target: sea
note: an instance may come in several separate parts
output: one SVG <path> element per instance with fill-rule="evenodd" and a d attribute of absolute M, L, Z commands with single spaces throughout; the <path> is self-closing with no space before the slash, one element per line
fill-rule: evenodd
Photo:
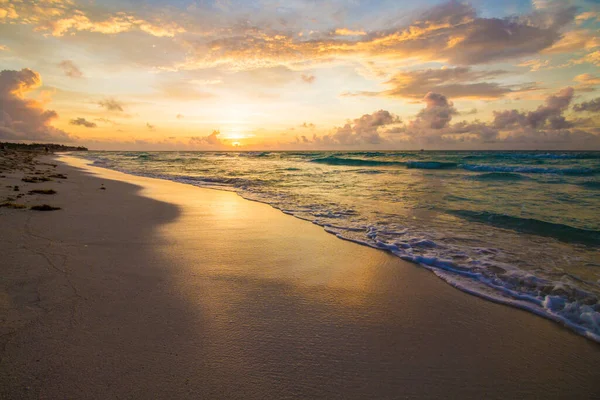
<path fill-rule="evenodd" d="M 318 225 L 338 238 L 385 251 L 429 270 L 441 279 L 460 290 L 492 301 L 517 307 L 553 320 L 595 341 L 600 341 L 600 152 L 498 152 L 476 151 L 308 152 L 183 152 L 88 152 L 82 155 L 95 165 L 136 175 L 165 179 L 201 187 L 235 192 L 243 198 L 268 204 L 282 212 Z"/>

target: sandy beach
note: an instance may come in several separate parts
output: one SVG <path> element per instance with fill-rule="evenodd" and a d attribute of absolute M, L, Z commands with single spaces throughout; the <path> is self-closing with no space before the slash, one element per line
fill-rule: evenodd
<path fill-rule="evenodd" d="M 264 204 L 244 200 L 233 193 L 199 188 L 173 182 L 133 176 L 88 165 L 82 160 L 68 156 L 43 156 L 25 172 L 21 166 L 11 172 L 3 172 L 1 195 L 26 208 L 0 207 L 2 272 L 0 283 L 0 399 L 122 399 L 177 398 L 229 399 L 334 398 L 344 399 L 449 398 L 561 398 L 582 399 L 600 396 L 600 346 L 552 322 L 517 309 L 489 302 L 454 289 L 424 269 L 377 250 L 337 239 L 313 224 L 288 216 Z M 15 198 L 14 186 L 19 185 L 19 194 L 35 190 L 56 190 L 56 194 L 30 194 Z M 23 176 L 55 175 L 43 182 L 22 182 Z M 44 212 L 27 209 L 43 203 L 61 209 Z"/>

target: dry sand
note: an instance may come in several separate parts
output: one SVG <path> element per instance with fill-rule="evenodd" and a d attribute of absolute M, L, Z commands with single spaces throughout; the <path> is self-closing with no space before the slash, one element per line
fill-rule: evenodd
<path fill-rule="evenodd" d="M 180 398 L 201 399 L 318 398 L 362 399 L 407 398 L 591 398 L 600 396 L 600 346 L 553 323 L 519 310 L 494 304 L 455 290 L 425 270 L 379 251 L 340 240 L 314 225 L 288 216 L 263 204 L 246 201 L 232 193 L 201 189 L 171 182 L 131 176 L 84 165 L 84 161 L 63 157 L 55 172 L 69 177 L 43 184 L 58 191 L 50 203 L 63 209 L 51 212 L 0 208 L 1 321 L 0 399 L 163 399 Z M 39 202 L 42 195 L 31 195 L 30 203 Z M 13 172 L 10 179 L 18 179 L 18 172 Z"/>

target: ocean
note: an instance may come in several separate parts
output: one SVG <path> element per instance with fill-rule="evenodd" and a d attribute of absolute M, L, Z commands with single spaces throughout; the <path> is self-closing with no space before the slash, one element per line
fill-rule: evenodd
<path fill-rule="evenodd" d="M 600 343 L 600 152 L 436 152 L 89 152 L 83 155 L 95 165 L 137 175 L 166 179 L 207 188 L 232 191 L 247 199 L 266 203 L 283 212 L 311 222 L 342 239 L 383 250 L 428 269 L 454 287 L 489 300 L 518 307 L 558 322 L 578 333 Z"/>

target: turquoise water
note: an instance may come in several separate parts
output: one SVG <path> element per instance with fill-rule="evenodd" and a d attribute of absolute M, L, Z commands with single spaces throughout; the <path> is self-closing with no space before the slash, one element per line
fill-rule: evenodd
<path fill-rule="evenodd" d="M 462 290 L 495 301 L 516 306 L 557 321 L 594 340 L 600 341 L 600 152 L 235 152 L 90 152 L 86 156 L 97 165 L 134 174 L 178 181 L 198 186 L 233 191 L 246 198 L 266 203 L 288 214 L 313 222 L 341 238 L 388 251 L 402 258 L 422 265 L 450 284 Z"/>

